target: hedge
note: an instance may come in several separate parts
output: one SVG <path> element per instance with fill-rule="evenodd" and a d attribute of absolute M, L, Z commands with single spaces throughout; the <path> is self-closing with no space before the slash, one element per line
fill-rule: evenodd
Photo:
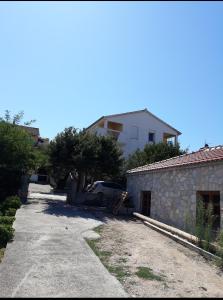
<path fill-rule="evenodd" d="M 9 225 L 6 225 L 0 224 L 0 247 L 6 247 L 8 241 L 9 242 L 11 239 L 12 241 L 14 229 Z"/>

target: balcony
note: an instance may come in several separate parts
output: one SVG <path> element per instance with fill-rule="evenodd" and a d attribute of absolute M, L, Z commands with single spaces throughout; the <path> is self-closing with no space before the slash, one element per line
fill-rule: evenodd
<path fill-rule="evenodd" d="M 177 136 L 172 134 L 167 133 L 163 133 L 163 142 L 169 144 L 171 144 L 176 146 L 176 145 L 178 141 Z"/>

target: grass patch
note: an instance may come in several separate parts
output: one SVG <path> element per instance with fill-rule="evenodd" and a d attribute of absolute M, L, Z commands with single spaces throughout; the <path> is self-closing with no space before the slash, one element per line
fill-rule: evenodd
<path fill-rule="evenodd" d="M 99 248 L 97 244 L 98 243 L 100 239 L 96 239 L 94 240 L 90 239 L 86 239 L 86 240 L 88 244 L 94 252 L 100 259 L 103 263 L 105 263 L 109 257 L 110 257 L 112 253 L 109 251 L 103 251 L 99 250 Z"/>
<path fill-rule="evenodd" d="M 5 248 L 0 248 L 0 264 L 2 260 L 3 259 L 4 253 Z"/>
<path fill-rule="evenodd" d="M 112 256 L 112 252 L 110 251 L 104 251 L 100 250 L 100 246 L 98 245 L 101 239 L 102 238 L 97 238 L 99 239 L 86 239 L 86 241 L 95 254 L 96 255 L 98 256 L 102 263 L 107 269 L 107 270 L 115 276 L 121 282 L 123 282 L 124 278 L 130 275 L 130 273 L 127 266 L 119 265 L 118 264 L 112 265 L 109 261 L 110 257 Z M 104 225 L 101 225 L 97 227 L 93 230 L 99 234 L 102 232 Z M 123 257 L 122 261 L 118 261 L 121 262 L 126 262 L 126 261 Z"/>
<path fill-rule="evenodd" d="M 126 263 L 127 262 L 127 258 L 123 257 L 122 257 L 118 259 L 118 262 L 121 263 Z"/>
<path fill-rule="evenodd" d="M 126 278 L 124 277 L 130 276 L 130 273 L 128 267 L 124 266 L 116 265 L 110 266 L 112 265 L 108 265 L 107 268 L 109 272 L 116 276 L 119 281 L 121 282 Z"/>
<path fill-rule="evenodd" d="M 148 280 L 153 280 L 162 281 L 164 280 L 162 276 L 157 275 L 153 273 L 153 270 L 147 267 L 138 267 L 138 271 L 135 273 L 138 277 Z"/>
<path fill-rule="evenodd" d="M 96 233 L 101 234 L 103 230 L 104 226 L 103 224 L 101 225 L 100 225 L 93 229 Z"/>

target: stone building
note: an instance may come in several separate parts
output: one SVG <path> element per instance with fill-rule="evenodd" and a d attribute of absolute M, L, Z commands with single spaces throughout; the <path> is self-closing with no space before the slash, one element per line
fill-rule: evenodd
<path fill-rule="evenodd" d="M 198 199 L 204 203 L 206 209 L 209 203 L 213 203 L 213 209 L 215 216 L 214 226 L 216 229 L 223 228 L 223 146 L 216 147 L 206 147 L 202 148 L 198 151 L 183 155 L 133 169 L 127 171 L 127 189 L 133 199 L 136 211 L 162 222 L 176 227 L 180 229 L 193 232 L 196 224 L 196 214 Z"/>

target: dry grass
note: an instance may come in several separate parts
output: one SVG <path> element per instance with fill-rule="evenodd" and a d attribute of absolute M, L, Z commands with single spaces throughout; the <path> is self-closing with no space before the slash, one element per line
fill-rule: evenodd
<path fill-rule="evenodd" d="M 5 248 L 0 248 L 0 264 L 2 260 L 4 255 Z"/>

